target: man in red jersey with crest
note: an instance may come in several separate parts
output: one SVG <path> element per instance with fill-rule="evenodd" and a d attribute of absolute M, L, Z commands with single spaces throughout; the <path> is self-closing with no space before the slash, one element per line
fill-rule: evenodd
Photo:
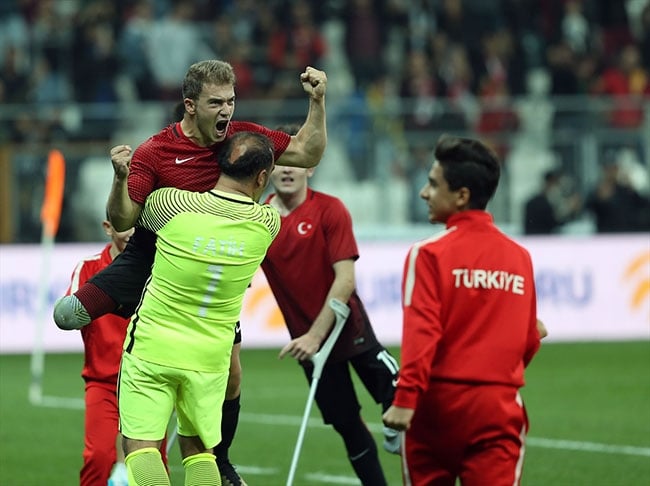
<path fill-rule="evenodd" d="M 183 80 L 182 95 L 185 109 L 183 120 L 172 124 L 140 145 L 132 154 L 130 146 L 122 145 L 110 150 L 115 173 L 107 207 L 112 224 L 120 231 L 134 225 L 149 194 L 159 187 L 175 187 L 180 189 L 203 192 L 213 188 L 219 176 L 217 160 L 222 142 L 236 132 L 249 131 L 262 133 L 272 141 L 275 160 L 285 165 L 312 167 L 318 164 L 324 151 L 327 139 L 325 117 L 325 97 L 327 78 L 324 72 L 308 67 L 300 76 L 300 81 L 309 97 L 309 110 L 305 122 L 295 136 L 269 129 L 255 123 L 232 121 L 235 105 L 235 76 L 231 65 L 221 60 L 207 60 L 192 64 Z M 138 303 L 144 284 L 150 273 L 155 247 L 155 235 L 137 227 L 135 234 L 120 257 L 72 295 L 59 300 L 54 308 L 54 318 L 58 326 L 64 329 L 81 327 L 90 320 L 109 312 L 130 316 Z M 223 409 L 222 443 L 214 449 L 224 484 L 244 484 L 230 463 L 228 449 L 233 439 L 239 415 L 240 401 L 241 366 L 239 356 L 241 334 L 237 332 L 233 349 L 229 382 Z"/>
<path fill-rule="evenodd" d="M 494 154 L 479 141 L 444 136 L 438 141 L 432 166 L 420 195 L 428 204 L 430 222 L 445 223 L 446 231 L 412 246 L 406 260 L 402 285 L 403 325 L 400 374 L 393 405 L 383 416 L 385 425 L 405 431 L 403 470 L 404 485 L 455 485 L 458 477 L 463 485 L 520 485 L 528 421 L 519 390 L 524 384 L 524 370 L 539 348 L 543 325 L 536 319 L 536 297 L 533 269 L 529 252 L 497 229 L 486 207 L 497 188 L 500 175 L 500 163 Z"/>
<path fill-rule="evenodd" d="M 313 367 L 310 360 L 326 339 L 335 322 L 335 315 L 327 303 L 334 297 L 350 306 L 351 313 L 322 371 L 315 397 L 325 423 L 332 425 L 343 440 L 350 463 L 363 485 L 378 486 L 386 484 L 374 439 L 364 423 L 350 372 L 351 365 L 375 401 L 385 411 L 391 404 L 395 392 L 394 383 L 398 370 L 397 362 L 378 341 L 356 289 L 354 265 L 359 256 L 350 215 L 340 199 L 308 188 L 308 179 L 314 170 L 277 165 L 270 178 L 275 192 L 265 201 L 280 211 L 282 222 L 280 232 L 270 247 L 261 265 L 281 311 L 292 339 L 280 352 L 280 357 L 290 355 L 300 362 L 309 383 L 312 379 Z M 384 446 L 389 452 L 399 453 L 398 432 L 386 427 Z M 282 130 L 294 134 L 298 127 L 288 126 Z"/>

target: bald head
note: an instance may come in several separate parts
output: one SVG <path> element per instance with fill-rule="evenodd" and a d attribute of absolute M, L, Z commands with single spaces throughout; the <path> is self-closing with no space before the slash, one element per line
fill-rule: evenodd
<path fill-rule="evenodd" d="M 262 170 L 271 171 L 274 163 L 274 154 L 273 147 L 268 137 L 256 132 L 239 132 L 226 140 L 219 158 L 219 164 L 222 175 L 225 175 L 233 179 L 241 181 L 253 178 Z"/>

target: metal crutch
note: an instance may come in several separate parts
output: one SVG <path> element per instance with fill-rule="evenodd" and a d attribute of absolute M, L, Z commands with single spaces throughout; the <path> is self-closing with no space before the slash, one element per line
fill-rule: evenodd
<path fill-rule="evenodd" d="M 286 486 L 292 486 L 303 441 L 311 409 L 322 370 L 333 347 L 338 338 L 349 315 L 350 309 L 346 304 L 337 299 L 330 299 L 329 305 L 335 313 L 336 319 L 335 324 L 329 336 L 319 351 L 312 356 L 311 360 L 314 366 L 309 393 L 296 445 L 294 452 Z"/>

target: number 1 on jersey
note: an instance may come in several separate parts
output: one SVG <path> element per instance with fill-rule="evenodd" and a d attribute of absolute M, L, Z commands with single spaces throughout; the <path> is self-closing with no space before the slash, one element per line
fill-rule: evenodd
<path fill-rule="evenodd" d="M 209 265 L 207 269 L 211 276 L 209 281 L 204 295 L 202 301 L 203 303 L 199 309 L 198 312 L 199 317 L 205 317 L 207 314 L 207 307 L 213 296 L 217 288 L 222 274 L 223 268 L 221 265 Z"/>

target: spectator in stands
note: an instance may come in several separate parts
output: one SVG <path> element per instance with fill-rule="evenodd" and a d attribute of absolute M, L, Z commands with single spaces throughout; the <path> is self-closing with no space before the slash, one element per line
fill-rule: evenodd
<path fill-rule="evenodd" d="M 212 34 L 209 44 L 220 59 L 228 59 L 234 71 L 237 81 L 237 99 L 250 98 L 261 93 L 256 87 L 255 78 L 251 58 L 253 47 L 250 41 L 249 32 L 236 33 L 233 23 L 228 15 L 223 15 L 213 22 L 211 30 Z M 240 29 L 245 32 L 248 29 Z"/>
<path fill-rule="evenodd" d="M 650 73 L 641 65 L 641 54 L 636 44 L 627 44 L 618 54 L 614 65 L 606 69 L 596 82 L 593 88 L 593 93 L 615 97 L 614 102 L 614 108 L 610 115 L 610 124 L 616 128 L 638 128 L 643 122 L 644 114 L 642 104 L 642 98 L 650 99 Z"/>
<path fill-rule="evenodd" d="M 567 196 L 563 195 L 562 183 L 563 173 L 559 170 L 550 170 L 544 173 L 542 190 L 526 202 L 524 217 L 524 233 L 528 235 L 535 234 L 548 234 L 557 233 L 561 226 L 577 216 L 580 212 L 581 206 L 581 200 L 578 194 L 574 193 Z"/>
<path fill-rule="evenodd" d="M 400 86 L 400 95 L 409 108 L 411 113 L 405 118 L 406 128 L 412 130 L 426 130 L 432 128 L 440 114 L 440 108 L 437 98 L 442 96 L 443 88 L 441 81 L 432 68 L 428 54 L 424 51 L 415 50 L 406 54 L 405 61 L 405 67 Z"/>
<path fill-rule="evenodd" d="M 641 23 L 640 44 L 643 61 L 643 65 L 646 70 L 650 71 L 650 2 L 648 2 L 642 11 L 641 16 Z"/>
<path fill-rule="evenodd" d="M 590 27 L 588 19 L 585 16 L 583 10 L 583 2 L 578 0 L 569 0 L 564 3 L 564 13 L 561 24 L 562 34 L 563 38 L 569 45 L 576 54 L 584 54 L 589 47 L 590 39 Z"/>
<path fill-rule="evenodd" d="M 481 110 L 475 130 L 482 135 L 483 142 L 487 142 L 496 152 L 501 160 L 506 160 L 510 147 L 509 136 L 519 128 L 520 122 L 518 113 L 515 111 L 508 86 L 505 80 L 495 80 L 487 83 L 481 88 L 480 97 L 480 104 Z"/>
<path fill-rule="evenodd" d="M 550 72 L 551 80 L 551 95 L 576 95 L 578 91 L 578 81 L 575 69 L 576 62 L 576 58 L 575 54 L 569 45 L 562 41 L 548 46 L 546 53 L 546 58 L 547 66 Z"/>
<path fill-rule="evenodd" d="M 274 72 L 275 83 L 272 89 L 272 97 L 292 99 L 302 97 L 303 92 L 300 86 L 296 86 L 295 79 L 295 72 L 305 66 L 319 67 L 326 50 L 326 40 L 320 33 L 314 21 L 310 3 L 305 0 L 299 0 L 290 3 L 288 25 L 279 25 L 271 35 L 269 42 L 268 61 Z"/>
<path fill-rule="evenodd" d="M 5 103 L 25 103 L 27 96 L 29 77 L 21 58 L 21 52 L 19 47 L 14 45 L 7 45 L 4 52 L 4 55 L 0 55 L 1 64 L 0 65 L 0 102 Z"/>
<path fill-rule="evenodd" d="M 112 2 L 105 0 L 95 0 L 84 5 L 78 15 L 73 34 L 72 53 L 74 60 L 72 64 L 73 81 L 76 101 L 90 103 L 115 102 L 117 98 L 114 84 L 118 68 L 118 57 L 116 53 L 116 40 L 113 25 L 116 21 L 115 7 Z"/>
<path fill-rule="evenodd" d="M 157 89 L 159 99 L 176 101 L 180 94 L 180 87 L 188 67 L 195 62 L 206 59 L 215 59 L 215 54 L 207 45 L 200 28 L 200 24 L 195 21 L 196 5 L 192 0 L 171 0 L 172 5 L 171 9 L 165 16 L 154 23 L 148 37 L 147 47 L 148 61 L 152 71 L 154 87 L 151 89 Z"/>
<path fill-rule="evenodd" d="M 280 22 L 272 4 L 269 2 L 257 2 L 255 9 L 255 18 L 251 25 L 251 41 L 252 47 L 251 58 L 251 62 L 255 77 L 257 87 L 265 97 L 269 94 L 273 81 L 273 70 L 268 61 L 268 47 L 272 35 L 279 27 Z M 241 4 L 237 1 L 237 5 Z"/>
<path fill-rule="evenodd" d="M 448 131 L 455 130 L 461 131 L 467 129 L 468 120 L 473 120 L 478 112 L 478 103 L 472 89 L 474 82 L 474 74 L 466 47 L 460 44 L 453 43 L 448 46 L 441 60 L 432 59 L 433 64 L 438 66 L 437 70 L 441 79 L 444 84 L 445 96 L 448 103 L 448 111 L 441 116 L 440 124 Z"/>
<path fill-rule="evenodd" d="M 479 49 L 481 36 L 489 26 L 494 27 L 490 19 L 482 18 L 478 15 L 477 2 L 468 2 L 461 0 L 444 0 L 437 2 L 438 8 L 436 15 L 438 27 L 448 37 L 450 41 L 464 45 L 473 53 Z"/>
<path fill-rule="evenodd" d="M 157 98 L 157 92 L 151 86 L 152 75 L 147 52 L 147 39 L 154 21 L 153 0 L 137 0 L 128 12 L 123 28 L 117 40 L 118 55 L 122 73 L 132 85 L 137 98 L 144 101 L 148 101 Z"/>
<path fill-rule="evenodd" d="M 603 54 L 607 58 L 616 55 L 626 45 L 634 41 L 630 28 L 626 8 L 627 1 L 620 0 L 616 1 L 608 0 L 590 0 L 589 3 L 594 12 L 593 21 L 598 27 Z"/>
<path fill-rule="evenodd" d="M 411 146 L 406 174 L 408 180 L 410 192 L 409 207 L 409 213 L 410 221 L 414 223 L 420 223 L 428 218 L 428 207 L 422 203 L 422 200 L 419 195 L 419 191 L 428 181 L 428 175 L 433 155 L 433 148 L 430 144 L 424 143 L 418 143 Z"/>
<path fill-rule="evenodd" d="M 388 40 L 389 21 L 386 17 L 382 8 L 371 0 L 351 0 L 347 5 L 343 13 L 345 36 L 345 49 L 349 65 L 355 80 L 356 86 L 363 89 L 384 71 L 384 50 Z"/>
<path fill-rule="evenodd" d="M 589 195 L 585 207 L 594 215 L 597 231 L 601 233 L 650 231 L 650 199 L 642 195 L 633 188 L 628 174 L 620 170 L 618 154 L 607 153 L 602 166 L 600 180 Z"/>

